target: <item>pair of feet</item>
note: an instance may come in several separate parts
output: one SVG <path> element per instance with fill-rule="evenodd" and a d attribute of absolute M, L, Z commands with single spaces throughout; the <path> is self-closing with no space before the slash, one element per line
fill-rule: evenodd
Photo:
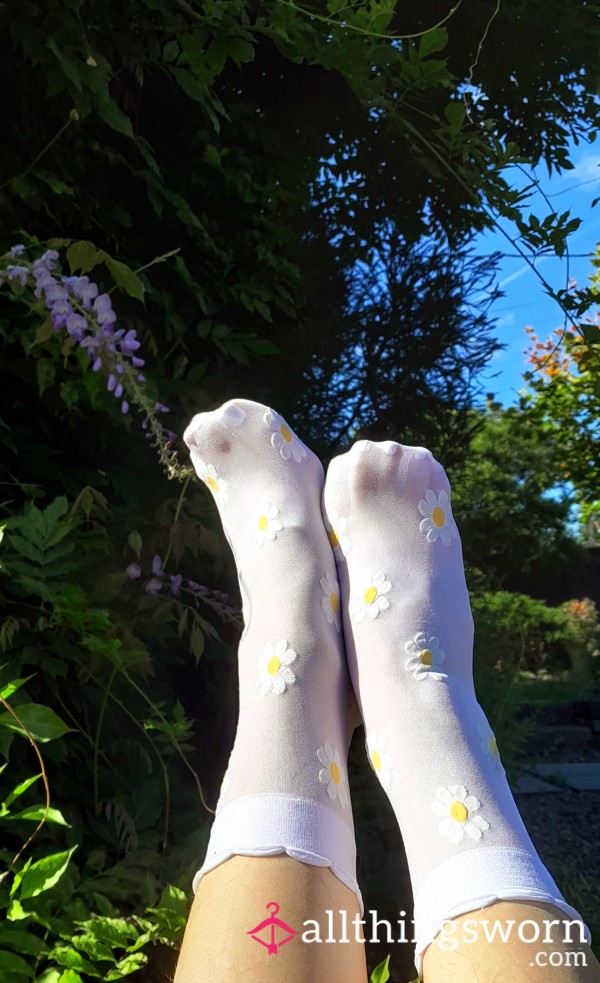
<path fill-rule="evenodd" d="M 262 856 L 284 852 L 303 862 L 327 866 L 360 897 L 346 762 L 348 745 L 356 720 L 355 692 L 364 724 L 370 761 L 394 808 L 403 836 L 414 890 L 417 964 L 446 919 L 500 900 L 527 899 L 552 903 L 577 919 L 538 857 L 517 810 L 501 764 L 492 730 L 475 697 L 472 672 L 473 627 L 458 532 L 451 512 L 449 484 L 445 472 L 426 449 L 363 441 L 331 462 L 325 483 L 321 463 L 274 410 L 239 398 L 213 412 L 196 415 L 184 434 L 195 469 L 214 496 L 238 569 L 245 625 L 239 648 L 240 719 L 205 862 L 195 880 L 234 854 Z"/>

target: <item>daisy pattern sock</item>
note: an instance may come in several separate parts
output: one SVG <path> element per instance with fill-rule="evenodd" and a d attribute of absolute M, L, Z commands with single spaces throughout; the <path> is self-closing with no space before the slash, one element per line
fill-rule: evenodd
<path fill-rule="evenodd" d="M 570 918 L 581 920 L 577 912 L 567 904 L 540 860 L 518 812 L 503 770 L 492 730 L 475 696 L 472 671 L 473 625 L 458 532 L 450 507 L 450 487 L 444 471 L 428 450 L 388 443 L 359 442 L 346 454 L 332 460 L 324 488 L 324 518 L 337 559 L 348 665 L 365 724 L 369 759 L 398 817 L 409 864 L 415 904 L 416 965 L 421 974 L 423 952 L 449 919 L 500 900 L 524 899 L 555 904 Z"/>
<path fill-rule="evenodd" d="M 277 413 L 257 403 L 236 398 L 215 411 L 196 415 L 184 434 L 196 472 L 212 493 L 237 564 L 245 620 L 238 655 L 240 712 L 235 741 L 222 786 L 205 862 L 194 878 L 194 891 L 203 875 L 233 855 L 264 856 L 285 853 L 302 862 L 327 867 L 361 899 L 356 880 L 356 848 L 347 781 L 347 752 L 356 708 L 343 651 L 339 591 L 334 558 L 321 520 L 322 466 Z"/>

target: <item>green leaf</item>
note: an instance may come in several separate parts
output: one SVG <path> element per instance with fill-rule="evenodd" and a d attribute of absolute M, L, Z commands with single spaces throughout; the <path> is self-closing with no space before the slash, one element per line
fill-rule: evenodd
<path fill-rule="evenodd" d="M 83 979 L 79 973 L 72 969 L 66 969 L 58 978 L 57 983 L 84 983 Z"/>
<path fill-rule="evenodd" d="M 142 538 L 139 532 L 132 530 L 128 536 L 128 543 L 131 548 L 138 557 L 139 558 L 141 552 L 142 546 Z"/>
<path fill-rule="evenodd" d="M 19 689 L 34 677 L 35 673 L 31 675 L 21 679 L 14 680 L 9 683 L 0 690 L 0 695 L 3 699 L 7 700 Z"/>
<path fill-rule="evenodd" d="M 9 947 L 11 949 L 22 954 L 38 955 L 48 949 L 43 940 L 30 932 L 19 929 L 15 929 L 4 923 L 0 925 L 0 945 Z"/>
<path fill-rule="evenodd" d="M 33 805 L 7 817 L 3 818 L 10 820 L 18 820 L 39 821 L 45 816 L 46 821 L 55 823 L 70 828 L 70 824 L 65 820 L 61 812 L 53 807 L 49 807 L 47 811 L 45 805 Z"/>
<path fill-rule="evenodd" d="M 448 34 L 445 28 L 437 28 L 424 34 L 421 38 L 419 46 L 419 57 L 424 58 L 431 54 L 442 50 L 446 47 L 448 40 Z"/>
<path fill-rule="evenodd" d="M 444 114 L 450 125 L 453 130 L 459 130 L 463 123 L 466 113 L 464 104 L 460 102 L 453 102 L 445 107 Z"/>
<path fill-rule="evenodd" d="M 52 709 L 41 704 L 24 704 L 14 708 L 14 712 L 34 739 L 43 742 L 59 738 L 72 731 L 57 715 Z M 23 735 L 28 736 L 21 726 L 9 712 L 0 715 L 0 725 Z"/>
<path fill-rule="evenodd" d="M 11 895 L 18 893 L 21 901 L 31 897 L 35 897 L 53 887 L 62 877 L 66 871 L 72 855 L 77 848 L 77 844 L 69 850 L 45 857 L 34 863 L 16 875 L 11 890 Z"/>
<path fill-rule="evenodd" d="M 41 777 L 41 773 L 23 781 L 14 788 L 5 799 L 3 804 L 7 807 L 9 806 Z"/>
<path fill-rule="evenodd" d="M 148 963 L 148 956 L 142 953 L 133 953 L 127 955 L 116 964 L 115 968 L 108 973 L 105 978 L 106 981 L 115 981 L 120 980 L 125 976 L 134 972 Z"/>
<path fill-rule="evenodd" d="M 136 274 L 125 264 L 110 257 L 104 252 L 104 262 L 112 276 L 116 284 L 124 290 L 129 296 L 142 301 L 144 296 L 144 287 L 142 282 Z"/>
<path fill-rule="evenodd" d="M 54 383 L 56 371 L 56 367 L 55 362 L 50 359 L 39 358 L 36 363 L 36 375 L 40 397 L 42 397 L 45 391 Z M 38 330 L 38 335 L 35 336 L 37 341 L 40 331 Z M 49 329 L 52 331 L 51 324 Z"/>
<path fill-rule="evenodd" d="M 389 967 L 390 955 L 388 955 L 385 960 L 376 966 L 372 972 L 370 978 L 370 983 L 386 983 L 389 981 L 390 977 Z"/>
<path fill-rule="evenodd" d="M 5 980 L 6 974 L 13 973 L 20 974 L 30 979 L 34 976 L 34 970 L 22 957 L 14 953 L 4 950 L 0 950 L 0 978 Z"/>
<path fill-rule="evenodd" d="M 71 275 L 78 273 L 86 274 L 102 262 L 102 254 L 92 242 L 81 240 L 73 243 L 67 250 L 66 257 L 69 264 Z"/>
<path fill-rule="evenodd" d="M 176 61 L 179 55 L 180 49 L 179 42 L 175 40 L 171 40 L 164 45 L 162 55 L 164 62 L 168 63 Z"/>

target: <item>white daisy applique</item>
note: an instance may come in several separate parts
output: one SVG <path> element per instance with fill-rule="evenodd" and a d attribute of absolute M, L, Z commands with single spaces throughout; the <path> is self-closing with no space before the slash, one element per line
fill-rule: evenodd
<path fill-rule="evenodd" d="M 386 595 L 392 588 L 391 582 L 386 580 L 384 572 L 380 572 L 365 580 L 361 589 L 352 600 L 350 606 L 350 613 L 353 620 L 357 623 L 362 622 L 367 615 L 373 620 L 383 611 L 390 607 L 390 603 Z"/>
<path fill-rule="evenodd" d="M 449 788 L 440 786 L 432 803 L 432 812 L 441 819 L 438 828 L 439 835 L 448 838 L 452 843 L 458 844 L 466 837 L 477 843 L 481 838 L 483 833 L 489 829 L 489 823 L 477 812 L 480 808 L 480 801 L 473 795 L 469 794 L 464 786 L 457 785 Z"/>
<path fill-rule="evenodd" d="M 423 679 L 427 677 L 438 681 L 447 677 L 447 673 L 438 671 L 445 659 L 445 653 L 440 647 L 439 639 L 435 636 L 427 637 L 425 633 L 419 632 L 409 641 L 405 645 L 405 650 L 409 657 L 405 662 L 405 669 L 413 673 L 416 679 Z"/>
<path fill-rule="evenodd" d="M 326 523 L 326 528 L 328 533 L 330 545 L 334 553 L 336 560 L 343 559 L 348 552 L 350 547 L 350 543 L 349 538 L 346 532 L 347 528 L 347 519 L 341 516 L 333 515 Z"/>
<path fill-rule="evenodd" d="M 261 547 L 266 542 L 273 542 L 277 537 L 277 533 L 283 529 L 283 524 L 278 520 L 279 513 L 279 509 L 268 502 L 263 502 L 257 511 L 255 522 L 254 542 L 257 547 Z"/>
<path fill-rule="evenodd" d="M 445 490 L 440 491 L 437 496 L 433 490 L 428 489 L 424 498 L 419 502 L 418 507 L 420 514 L 424 517 L 420 523 L 420 530 L 426 535 L 428 542 L 435 542 L 439 537 L 444 545 L 449 545 L 452 539 L 458 537 L 458 531 L 451 510 L 449 496 Z"/>
<path fill-rule="evenodd" d="M 340 600 L 339 586 L 335 578 L 331 574 L 327 574 L 319 580 L 324 595 L 322 599 L 322 606 L 329 624 L 334 624 L 338 632 L 341 631 Z"/>
<path fill-rule="evenodd" d="M 382 786 L 388 792 L 391 780 L 391 770 L 392 764 L 391 757 L 386 747 L 386 739 L 385 735 L 376 733 L 370 733 L 367 743 L 367 750 L 370 763 Z"/>
<path fill-rule="evenodd" d="M 342 765 L 339 751 L 333 750 L 328 741 L 317 750 L 317 757 L 323 766 L 319 772 L 319 781 L 327 786 L 327 793 L 330 799 L 338 799 L 342 808 L 347 808 L 349 798 L 345 783 L 345 770 Z"/>
<path fill-rule="evenodd" d="M 272 429 L 271 440 L 271 444 L 280 454 L 284 460 L 289 460 L 291 456 L 298 463 L 302 462 L 307 453 L 306 449 L 294 432 L 288 426 L 283 417 L 276 413 L 269 408 L 264 415 L 264 422 Z"/>
<path fill-rule="evenodd" d="M 503 773 L 504 769 L 501 762 L 498 748 L 495 736 L 487 720 L 484 722 L 478 722 L 477 727 L 481 739 L 480 744 L 481 750 L 488 762 L 497 770 Z"/>
<path fill-rule="evenodd" d="M 258 673 L 255 685 L 262 696 L 272 692 L 280 696 L 287 687 L 295 682 L 296 677 L 290 666 L 297 658 L 296 652 L 289 648 L 287 641 L 282 639 L 275 644 L 267 643 L 257 660 Z"/>
<path fill-rule="evenodd" d="M 223 504 L 227 502 L 228 494 L 228 483 L 216 473 L 215 465 L 205 463 L 197 459 L 196 462 L 196 468 L 199 476 L 211 491 L 218 504 Z"/>

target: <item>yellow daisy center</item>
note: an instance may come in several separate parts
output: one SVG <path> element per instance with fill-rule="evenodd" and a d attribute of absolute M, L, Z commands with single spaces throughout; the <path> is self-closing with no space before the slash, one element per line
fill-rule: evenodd
<path fill-rule="evenodd" d="M 330 544 L 332 548 L 336 549 L 339 545 L 339 537 L 337 531 L 334 529 L 332 529 L 329 535 Z"/>
<path fill-rule="evenodd" d="M 340 783 L 341 779 L 340 773 L 337 764 L 334 762 L 330 764 L 330 770 L 331 776 L 335 784 L 337 785 Z"/>
<path fill-rule="evenodd" d="M 268 517 L 265 515 L 261 515 L 259 518 L 258 522 L 258 526 L 259 530 L 263 531 L 267 528 L 268 524 Z"/>
<path fill-rule="evenodd" d="M 444 511 L 440 506 L 436 506 L 432 511 L 432 519 L 434 523 L 437 527 L 442 527 L 445 522 L 445 515 Z"/>
<path fill-rule="evenodd" d="M 211 476 L 207 476 L 206 483 L 209 487 L 214 493 L 219 493 L 219 486 L 217 480 Z"/>
<path fill-rule="evenodd" d="M 334 591 L 330 596 L 330 602 L 331 610 L 336 614 L 339 609 L 339 600 L 337 595 Z"/>
<path fill-rule="evenodd" d="M 284 424 L 280 424 L 280 432 L 284 440 L 289 444 L 292 440 L 292 434 L 288 427 Z"/>
<path fill-rule="evenodd" d="M 379 751 L 373 750 L 371 753 L 371 759 L 374 769 L 378 772 L 381 768 L 381 757 Z"/>
<path fill-rule="evenodd" d="M 279 670 L 281 665 L 281 660 L 277 656 L 273 656 L 269 661 L 267 668 L 267 673 L 272 676 L 276 674 Z"/>
<path fill-rule="evenodd" d="M 493 734 L 489 739 L 489 746 L 492 753 L 495 757 L 499 757 L 499 753 L 496 740 Z"/>
<path fill-rule="evenodd" d="M 430 667 L 432 664 L 432 652 L 428 649 L 423 649 L 420 654 L 420 659 L 422 664 Z"/>
<path fill-rule="evenodd" d="M 377 596 L 377 588 L 374 586 L 370 586 L 364 594 L 364 600 L 367 605 L 371 605 L 375 600 Z"/>
<path fill-rule="evenodd" d="M 467 820 L 468 816 L 468 811 L 465 805 L 458 801 L 454 801 L 450 808 L 450 813 L 453 819 L 461 823 L 463 823 Z"/>

